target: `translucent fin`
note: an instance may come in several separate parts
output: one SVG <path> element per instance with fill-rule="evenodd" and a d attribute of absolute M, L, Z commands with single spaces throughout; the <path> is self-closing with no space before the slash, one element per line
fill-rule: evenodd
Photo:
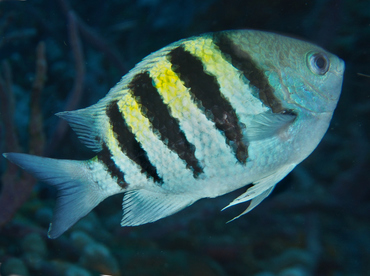
<path fill-rule="evenodd" d="M 253 209 L 259 204 L 271 193 L 275 186 L 273 186 L 271 187 L 256 197 L 251 200 L 250 204 L 246 210 L 239 215 L 228 221 L 228 223 L 236 219 L 249 212 Z"/>
<path fill-rule="evenodd" d="M 270 138 L 275 135 L 281 130 L 293 122 L 296 117 L 295 115 L 285 114 L 266 113 L 262 113 L 257 115 L 254 115 L 252 121 L 251 119 L 250 125 L 246 128 L 245 132 L 248 141 L 263 140 L 262 139 Z"/>
<path fill-rule="evenodd" d="M 245 202 L 249 200 L 253 200 L 252 201 L 246 211 L 241 214 L 233 219 L 233 220 L 248 212 L 258 205 L 260 202 L 270 194 L 276 184 L 286 176 L 289 172 L 293 170 L 296 164 L 291 164 L 283 167 L 279 170 L 272 174 L 260 180 L 255 182 L 253 186 L 244 193 L 235 199 L 228 205 L 221 210 L 223 210 L 237 204 Z"/>
<path fill-rule="evenodd" d="M 56 202 L 55 213 L 52 222 L 49 227 L 48 236 L 53 239 L 58 237 L 67 230 L 81 218 L 87 214 L 96 206 L 109 195 L 104 194 L 104 192 L 98 189 L 97 184 L 91 179 L 89 170 L 86 165 L 85 161 L 60 160 L 35 156 L 26 154 L 16 153 L 4 153 L 3 156 L 37 178 L 57 188 L 58 197 Z"/>
<path fill-rule="evenodd" d="M 76 133 L 79 139 L 89 148 L 96 152 L 101 151 L 101 120 L 105 113 L 103 106 L 101 104 L 97 104 L 87 108 L 73 111 L 68 111 L 57 113 L 56 115 L 67 121 L 72 128 Z"/>
<path fill-rule="evenodd" d="M 173 214 L 192 204 L 196 200 L 180 195 L 157 193 L 145 190 L 127 191 L 123 200 L 123 217 L 121 223 L 122 226 L 135 226 L 153 222 Z"/>

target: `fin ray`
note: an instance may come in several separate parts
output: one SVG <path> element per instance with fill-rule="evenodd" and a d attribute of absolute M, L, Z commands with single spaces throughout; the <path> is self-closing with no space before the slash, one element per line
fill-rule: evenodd
<path fill-rule="evenodd" d="M 100 123 L 105 113 L 104 106 L 98 103 L 94 105 L 87 108 L 71 111 L 66 111 L 57 113 L 56 115 L 61 118 L 67 121 L 72 128 L 76 133 L 79 139 L 89 148 L 96 152 L 100 152 L 102 149 L 102 141 L 101 127 Z"/>
<path fill-rule="evenodd" d="M 123 217 L 121 223 L 122 226 L 135 226 L 153 222 L 173 214 L 183 209 L 192 204 L 195 200 L 192 199 L 183 195 L 169 194 L 157 193 L 142 189 L 142 190 L 129 191 L 125 193 L 123 201 Z"/>
<path fill-rule="evenodd" d="M 221 210 L 223 210 L 235 205 L 251 200 L 253 200 L 247 210 L 237 217 L 233 219 L 235 219 L 248 212 L 258 205 L 262 200 L 270 194 L 276 184 L 286 176 L 289 172 L 293 170 L 296 164 L 291 164 L 285 166 L 279 170 L 272 174 L 253 183 L 255 184 L 244 193 L 235 199 L 228 205 Z"/>
<path fill-rule="evenodd" d="M 294 121 L 296 117 L 295 115 L 288 114 L 262 113 L 257 115 L 253 115 L 253 118 L 251 119 L 250 126 L 245 130 L 245 134 L 249 142 L 250 141 L 261 140 L 272 137 L 278 133 L 282 129 Z"/>
<path fill-rule="evenodd" d="M 89 170 L 85 162 L 87 161 L 60 160 L 35 156 L 26 154 L 16 153 L 4 153 L 3 156 L 13 163 L 15 163 L 26 171 L 44 182 L 45 182 L 57 188 L 57 198 L 54 215 L 48 231 L 48 236 L 53 239 L 58 237 L 66 231 L 81 218 L 88 214 L 90 211 L 109 195 L 105 194 L 104 191 L 98 190 L 97 184 L 91 179 Z"/>
<path fill-rule="evenodd" d="M 273 186 L 263 192 L 259 195 L 251 200 L 250 204 L 246 210 L 237 216 L 227 222 L 228 223 L 233 221 L 237 219 L 243 215 L 251 211 L 252 210 L 266 198 L 271 193 L 275 186 Z"/>

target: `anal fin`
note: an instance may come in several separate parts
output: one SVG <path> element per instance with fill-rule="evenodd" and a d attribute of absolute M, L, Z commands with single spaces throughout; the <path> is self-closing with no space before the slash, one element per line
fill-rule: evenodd
<path fill-rule="evenodd" d="M 192 204 L 195 200 L 191 197 L 177 194 L 170 194 L 158 193 L 142 189 L 141 190 L 129 191 L 125 193 L 123 201 L 123 215 L 121 223 L 122 226 L 135 226 L 153 222 L 173 214 Z"/>

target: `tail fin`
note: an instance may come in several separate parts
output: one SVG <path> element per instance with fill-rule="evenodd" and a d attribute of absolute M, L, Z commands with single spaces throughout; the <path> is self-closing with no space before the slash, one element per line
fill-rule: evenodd
<path fill-rule="evenodd" d="M 62 160 L 53 159 L 18 153 L 4 153 L 3 156 L 23 169 L 42 181 L 47 183 L 57 188 L 57 198 L 54 216 L 48 232 L 48 236 L 53 239 L 58 237 L 67 230 L 81 218 L 86 215 L 96 206 L 109 195 L 103 192 L 98 186 L 91 176 L 91 171 L 88 167 L 86 161 Z"/>

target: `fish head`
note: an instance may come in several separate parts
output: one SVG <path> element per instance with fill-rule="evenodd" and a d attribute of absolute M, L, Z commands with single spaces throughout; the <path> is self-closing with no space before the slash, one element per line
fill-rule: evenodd
<path fill-rule="evenodd" d="M 278 71 L 282 88 L 280 92 L 286 103 L 298 106 L 314 113 L 322 113 L 333 112 L 339 99 L 342 87 L 345 65 L 343 60 L 336 56 L 315 45 L 296 39 L 287 38 L 290 42 L 288 47 L 281 49 L 279 62 Z"/>
<path fill-rule="evenodd" d="M 234 39 L 239 45 L 241 52 L 245 53 L 255 62 L 255 66 L 265 75 L 277 101 L 280 101 L 283 107 L 292 109 L 301 108 L 308 110 L 309 112 L 320 113 L 333 112 L 339 99 L 341 91 L 345 66 L 343 60 L 319 47 L 308 42 L 298 39 L 273 33 L 251 30 L 247 30 L 236 34 Z"/>

